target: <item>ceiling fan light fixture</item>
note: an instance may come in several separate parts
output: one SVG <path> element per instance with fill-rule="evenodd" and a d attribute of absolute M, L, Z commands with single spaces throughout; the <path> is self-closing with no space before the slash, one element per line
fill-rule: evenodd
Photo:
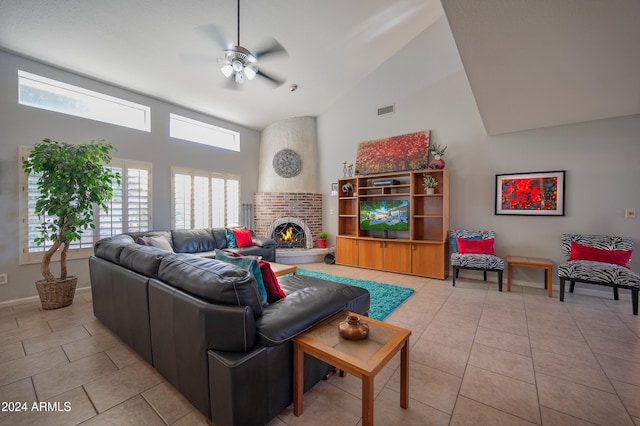
<path fill-rule="evenodd" d="M 247 67 L 243 69 L 246 76 L 249 80 L 253 80 L 253 79 L 256 75 L 256 71 L 254 68 L 250 67 Z"/>
<path fill-rule="evenodd" d="M 232 66 L 227 64 L 221 68 L 221 72 L 222 72 L 224 76 L 228 78 L 233 73 L 233 69 Z"/>

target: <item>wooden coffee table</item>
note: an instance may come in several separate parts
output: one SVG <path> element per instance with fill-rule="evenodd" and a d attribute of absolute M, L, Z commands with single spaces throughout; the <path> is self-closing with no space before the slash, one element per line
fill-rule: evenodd
<path fill-rule="evenodd" d="M 552 275 L 553 263 L 550 259 L 530 257 L 512 256 L 507 256 L 507 291 L 509 292 L 511 288 L 511 267 L 516 266 L 534 268 L 540 268 L 545 270 L 544 281 L 545 287 L 548 291 L 548 297 L 552 297 Z"/>
<path fill-rule="evenodd" d="M 283 276 L 281 275 L 294 274 L 294 276 L 297 272 L 297 266 L 293 265 L 289 265 L 272 262 L 269 262 L 271 266 L 271 268 L 275 274 L 276 277 Z"/>
<path fill-rule="evenodd" d="M 304 366 L 304 354 L 306 353 L 362 380 L 362 425 L 369 426 L 374 424 L 374 377 L 399 350 L 401 354 L 401 374 L 400 407 L 408 409 L 409 395 L 408 379 L 409 373 L 409 338 L 411 331 L 386 323 L 365 317 L 361 317 L 363 321 L 369 323 L 370 331 L 367 339 L 355 341 L 343 339 L 340 335 L 338 329 L 338 324 L 345 319 L 347 315 L 358 315 L 344 311 L 337 314 L 302 333 L 293 339 L 294 345 L 294 414 L 299 417 L 303 412 Z"/>

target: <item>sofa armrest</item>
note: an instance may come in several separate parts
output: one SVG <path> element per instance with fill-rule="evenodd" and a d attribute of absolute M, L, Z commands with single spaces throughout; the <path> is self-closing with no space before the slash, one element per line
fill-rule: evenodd
<path fill-rule="evenodd" d="M 296 336 L 319 322 L 344 309 L 346 300 L 340 293 L 329 288 L 307 287 L 296 291 L 277 301 L 265 307 L 262 316 L 256 319 L 257 341 L 264 346 L 276 346 Z"/>
<path fill-rule="evenodd" d="M 252 235 L 252 241 L 254 245 L 259 247 L 268 248 L 274 247 L 277 245 L 276 241 L 270 238 L 263 237 L 259 237 L 254 235 Z"/>

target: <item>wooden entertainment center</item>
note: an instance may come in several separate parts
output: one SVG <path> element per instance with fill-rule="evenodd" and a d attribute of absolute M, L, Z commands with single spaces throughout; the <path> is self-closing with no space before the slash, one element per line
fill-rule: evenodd
<path fill-rule="evenodd" d="M 442 279 L 447 278 L 449 267 L 448 244 L 449 210 L 449 183 L 447 170 L 425 170 L 350 177 L 338 180 L 338 235 L 336 239 L 336 263 L 340 264 Z M 392 230 L 384 231 L 361 226 L 360 209 L 363 202 L 387 201 L 408 200 L 408 230 Z M 433 194 L 427 194 L 423 186 L 423 174 L 431 174 L 439 182 Z M 346 193 L 342 190 L 348 182 L 352 188 Z"/>

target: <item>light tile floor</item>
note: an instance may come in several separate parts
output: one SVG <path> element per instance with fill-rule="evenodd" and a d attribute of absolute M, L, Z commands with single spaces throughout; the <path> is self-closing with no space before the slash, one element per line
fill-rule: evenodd
<path fill-rule="evenodd" d="M 497 291 L 497 284 L 473 279 L 463 271 L 455 289 L 450 282 L 320 263 L 302 267 L 330 273 L 385 282 L 414 288 L 416 293 L 384 320 L 412 330 L 410 358 L 410 408 L 405 410 L 399 407 L 399 358 L 393 359 L 375 378 L 375 419 L 377 425 L 588 425 L 640 425 L 640 319 L 632 315 L 630 298 L 595 297 L 568 293 L 564 303 L 546 297 L 545 289 L 513 286 L 511 293 Z M 36 302 L 0 307 L 0 425 L 149 424 L 194 425 L 210 423 L 145 362 L 113 335 L 93 316 L 90 290 L 79 290 L 72 306 L 54 311 L 42 311 Z M 360 381 L 350 376 L 342 378 L 337 375 L 319 383 L 304 395 L 304 415 L 296 418 L 288 406 L 269 426 L 290 425 L 355 426 L 361 424 Z M 33 410 L 33 403 L 50 402 L 47 409 Z M 26 406 L 26 412 L 9 412 Z"/>

